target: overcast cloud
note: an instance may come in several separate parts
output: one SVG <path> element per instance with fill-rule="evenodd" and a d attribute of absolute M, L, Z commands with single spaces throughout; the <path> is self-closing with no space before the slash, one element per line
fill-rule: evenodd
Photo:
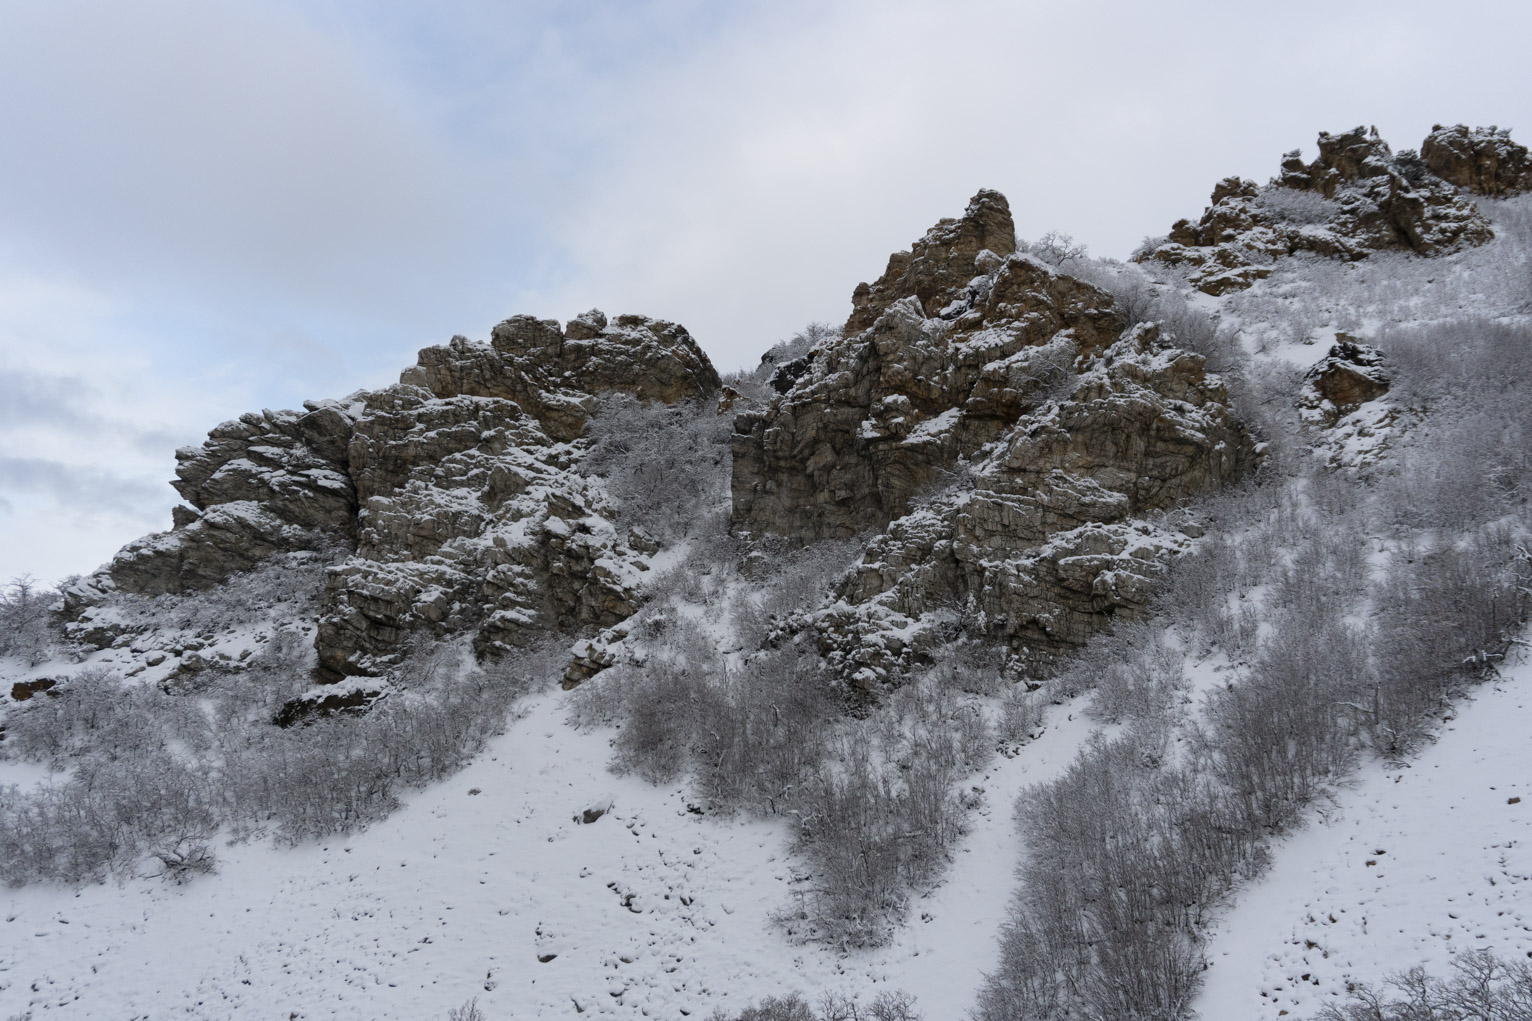
<path fill-rule="evenodd" d="M 26 570 L 47 579 L 92 569 L 125 541 L 169 523 L 174 448 L 238 413 L 389 382 L 421 346 L 461 333 L 477 336 L 516 311 L 564 319 L 586 308 L 642 312 L 684 322 L 723 369 L 739 367 L 807 321 L 842 319 L 852 287 L 983 185 L 1006 191 L 1024 236 L 1061 228 L 1112 257 L 1202 208 L 1213 183 L 1231 173 L 1266 180 L 1287 148 L 1312 150 L 1315 132 L 1375 123 L 1396 148 L 1415 146 L 1434 121 L 1509 125 L 1532 140 L 1532 89 L 1523 66 L 1532 17 L 1524 3 L 946 3 L 848 2 L 701 3 L 676 0 L 403 3 L 374 0 L 10 0 L 0 11 L 0 579 Z"/>

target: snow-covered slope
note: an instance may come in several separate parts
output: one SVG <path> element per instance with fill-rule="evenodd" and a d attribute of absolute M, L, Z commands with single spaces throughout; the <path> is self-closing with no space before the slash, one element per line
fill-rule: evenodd
<path fill-rule="evenodd" d="M 792 906 L 796 878 L 784 825 L 693 813 L 684 790 L 609 773 L 609 731 L 578 732 L 566 726 L 562 692 L 532 697 L 520 719 L 459 775 L 416 796 L 396 815 L 349 839 L 283 850 L 260 842 L 221 849 L 220 873 L 178 886 L 153 876 L 75 890 L 39 885 L 0 894 L 0 1015 L 45 1018 L 434 1018 L 474 996 L 490 1019 L 589 1015 L 676 1018 L 744 1007 L 764 995 L 829 989 L 864 998 L 895 987 L 914 994 L 932 1017 L 952 1016 L 971 1000 L 985 970 L 992 967 L 1014 852 L 1009 806 L 1022 786 L 1049 778 L 1073 758 L 1089 726 L 1067 706 L 1055 706 L 1040 736 L 975 780 L 985 794 L 944 883 L 912 902 L 911 917 L 892 946 L 860 953 L 786 942 L 771 916 Z M 587 809 L 605 812 L 593 823 L 583 823 Z"/>
<path fill-rule="evenodd" d="M 1523 661 L 1477 691 L 1438 735 L 1436 744 L 1411 761 L 1371 767 L 1320 812 L 1321 819 L 1274 847 L 1273 868 L 1238 896 L 1235 905 L 1212 933 L 1211 969 L 1197 1007 L 1205 1019 L 1274 1019 L 1280 1016 L 1311 1017 L 1321 1004 L 1345 998 L 1348 982 L 1378 983 L 1384 976 L 1419 965 L 1438 975 L 1447 974 L 1451 956 L 1466 949 L 1490 949 L 1504 958 L 1532 957 L 1532 772 L 1527 735 L 1532 734 L 1532 662 Z"/>

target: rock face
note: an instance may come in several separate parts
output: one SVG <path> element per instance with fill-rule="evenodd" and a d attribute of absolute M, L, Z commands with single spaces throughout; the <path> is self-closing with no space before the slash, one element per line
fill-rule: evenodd
<path fill-rule="evenodd" d="M 354 402 L 308 402 L 305 412 L 290 411 L 250 413 L 212 429 L 205 445 L 177 450 L 177 479 L 172 484 L 191 507 L 176 507 L 174 531 L 144 537 L 122 550 L 109 565 L 111 580 L 119 589 L 151 595 L 209 587 L 278 553 L 307 549 L 326 542 L 345 542 L 354 536 L 357 496 L 348 468 L 348 446 L 358 408 Z"/>
<path fill-rule="evenodd" d="M 1432 173 L 1453 185 L 1484 196 L 1502 198 L 1532 190 L 1532 155 L 1526 147 L 1510 140 L 1509 130 L 1494 127 L 1469 129 L 1465 124 L 1447 128 L 1436 125 L 1421 146 L 1420 156 Z"/>
<path fill-rule="evenodd" d="M 910 296 L 916 298 L 924 315 L 935 315 L 952 301 L 960 298 L 973 275 L 975 263 L 980 253 L 987 250 L 1002 258 L 1016 252 L 1015 230 L 1007 199 L 998 192 L 982 188 L 972 199 L 962 219 L 943 218 L 906 252 L 893 253 L 883 274 L 874 284 L 859 283 L 852 295 L 853 310 L 842 332 L 848 335 L 865 330 L 894 302 Z"/>
<path fill-rule="evenodd" d="M 741 414 L 735 420 L 732 528 L 741 535 L 779 534 L 797 543 L 881 531 L 841 587 L 839 601 L 816 619 L 822 647 L 849 675 L 870 686 L 919 655 L 955 615 L 976 624 L 1038 665 L 1104 626 L 1114 613 L 1142 608 L 1161 561 L 1187 540 L 1136 520 L 1239 476 L 1256 461 L 1255 445 L 1229 411 L 1226 390 L 1198 356 L 1169 346 L 1156 326 L 1139 326 L 1126 335 L 1110 294 L 1023 255 L 1002 255 L 969 239 L 1009 235 L 1008 209 L 995 193 L 980 192 L 961 221 L 942 221 L 906 256 L 897 254 L 876 287 L 859 286 L 847 330 L 777 373 L 778 395 L 765 410 Z M 940 289 L 897 295 L 932 280 L 944 281 Z"/>
<path fill-rule="evenodd" d="M 637 315 L 621 315 L 612 323 L 597 309 L 573 318 L 561 332 L 557 321 L 519 315 L 496 325 L 487 346 L 456 337 L 449 344 L 422 350 L 418 364 L 402 373 L 401 382 L 425 387 L 438 397 L 466 395 L 507 399 L 534 418 L 553 441 L 566 443 L 580 436 L 598 394 L 612 391 L 629 392 L 642 401 L 671 403 L 715 392 L 721 386 L 717 372 L 682 326 Z"/>
<path fill-rule="evenodd" d="M 1064 377 L 1075 353 L 1095 351 L 1114 341 L 1120 325 L 1111 296 L 1089 284 L 1058 274 L 1029 256 L 1000 257 L 992 248 L 976 248 L 979 236 L 1014 250 L 1014 235 L 1004 197 L 980 191 L 962 221 L 943 220 L 913 247 L 916 254 L 898 253 L 876 286 L 858 285 L 851 318 L 840 337 L 827 337 L 806 357 L 781 368 L 772 381 L 781 394 L 765 411 L 738 415 L 733 438 L 732 527 L 738 533 L 775 533 L 800 543 L 880 529 L 907 510 L 912 496 L 942 479 L 958 462 L 1005 431 Z M 895 283 L 914 288 L 932 280 L 947 281 L 940 290 L 890 297 Z M 863 330 L 854 329 L 875 308 L 878 314 Z M 933 262 L 938 252 L 949 253 L 946 263 Z"/>
<path fill-rule="evenodd" d="M 1296 150 L 1285 155 L 1279 176 L 1264 188 L 1234 177 L 1216 185 L 1208 208 L 1196 223 L 1184 219 L 1174 224 L 1165 243 L 1137 257 L 1190 268 L 1190 281 L 1203 292 L 1216 295 L 1244 288 L 1270 273 L 1274 259 L 1304 251 L 1354 261 L 1379 251 L 1404 250 L 1431 257 L 1486 242 L 1494 236 L 1488 223 L 1472 204 L 1458 193 L 1456 182 L 1438 175 L 1430 161 L 1409 150 L 1395 155 L 1374 130 L 1359 128 L 1340 134 L 1320 133 L 1317 158 L 1306 165 Z M 1487 174 L 1497 183 L 1506 178 L 1497 154 L 1504 150 L 1506 167 L 1514 165 L 1511 149 L 1522 149 L 1505 138 L 1502 150 L 1494 147 L 1500 136 L 1466 135 L 1440 129 L 1426 140 L 1438 163 L 1466 180 Z M 1446 156 L 1449 141 L 1463 155 Z"/>
<path fill-rule="evenodd" d="M 273 555 L 329 541 L 353 546 L 355 553 L 328 573 L 316 642 L 321 669 L 330 676 L 378 671 L 398 658 L 415 632 L 474 632 L 480 652 L 504 651 L 553 631 L 593 630 L 618 623 L 639 605 L 634 581 L 648 565 L 615 526 L 613 509 L 576 469 L 584 451 L 580 436 L 600 394 L 617 390 L 667 403 L 710 396 L 720 387 L 716 371 L 682 326 L 638 316 L 607 317 L 592 310 L 560 329 L 558 322 L 520 315 L 496 325 L 488 344 L 455 337 L 449 344 L 425 349 L 397 385 L 296 411 L 248 415 L 214 429 L 204 446 L 180 451 L 177 488 L 195 509 L 178 509 L 175 529 L 131 544 L 110 564 L 111 583 L 125 591 L 154 594 L 206 587 Z"/>

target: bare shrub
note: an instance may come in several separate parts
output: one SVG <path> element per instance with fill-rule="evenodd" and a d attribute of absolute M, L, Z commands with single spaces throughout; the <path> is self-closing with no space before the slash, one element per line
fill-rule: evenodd
<path fill-rule="evenodd" d="M 1390 510 L 1399 522 L 1415 527 L 1468 526 L 1485 522 L 1525 505 L 1532 452 L 1532 328 L 1489 320 L 1459 319 L 1385 333 L 1378 342 L 1396 373 L 1394 401 L 1425 420 L 1410 431 L 1402 448 L 1400 466 L 1386 490 Z"/>
<path fill-rule="evenodd" d="M 1202 960 L 1195 938 L 1206 907 L 1227 889 L 1241 863 L 1249 858 L 1255 845 L 1238 824 L 1241 816 L 1206 780 L 1166 763 L 1164 731 L 1138 730 L 1113 743 L 1095 737 L 1062 778 L 1026 792 L 1017 808 L 1027 852 L 1022 865 L 1022 882 L 1003 931 L 1000 969 L 987 977 L 975 1015 L 983 1021 L 1021 1017 L 1128 1017 L 1174 1021 L 1183 1015 L 1200 979 Z"/>
<path fill-rule="evenodd" d="M 712 401 L 702 400 L 666 405 L 659 402 L 644 404 L 626 393 L 604 396 L 587 429 L 589 449 L 581 470 L 606 480 L 607 491 L 619 504 L 619 523 L 640 529 L 667 544 L 692 535 L 722 533 L 728 514 L 730 416 L 717 414 Z"/>
<path fill-rule="evenodd" d="M 210 700 L 214 718 L 234 725 L 214 727 L 196 699 L 166 694 L 153 686 L 129 685 L 104 670 L 87 670 L 61 683 L 59 697 L 34 700 L 9 716 L 5 754 L 47 762 L 67 772 L 64 778 L 26 792 L 14 787 L 0 791 L 0 879 L 13 884 L 37 881 L 89 882 L 129 870 L 146 855 L 158 861 L 162 874 L 181 879 L 213 864 L 209 841 L 223 829 L 236 838 L 271 832 L 288 842 L 353 831 L 392 812 L 402 791 L 434 782 L 459 768 L 505 725 L 510 705 L 531 687 L 533 679 L 503 664 L 486 671 L 461 663 L 408 691 L 398 690 L 362 716 L 325 718 L 289 731 L 270 725 L 269 693 L 244 685 Z"/>
<path fill-rule="evenodd" d="M 839 326 L 823 322 L 811 322 L 788 338 L 772 346 L 762 357 L 758 365 L 752 370 L 740 372 L 725 378 L 725 382 L 738 388 L 748 396 L 758 400 L 768 400 L 774 393 L 773 382 L 780 370 L 786 375 L 774 385 L 789 386 L 794 367 L 803 365 L 813 349 L 822 342 L 840 337 L 841 331 Z"/>
<path fill-rule="evenodd" d="M 1367 691 L 1357 694 L 1358 713 L 1371 730 L 1379 747 L 1392 754 L 1413 749 L 1446 707 L 1447 699 L 1466 683 L 1492 672 L 1507 650 L 1516 630 L 1527 620 L 1532 559 L 1510 531 L 1497 527 L 1423 556 L 1415 565 L 1406 564 L 1391 574 L 1379 597 L 1381 635 L 1376 648 L 1376 672 Z"/>
<path fill-rule="evenodd" d="M 1071 264 L 1085 259 L 1088 254 L 1087 246 L 1066 233 L 1056 230 L 1050 230 L 1033 242 L 1018 239 L 1017 250 L 1024 253 L 1029 254 L 1055 268 L 1062 269 Z"/>
<path fill-rule="evenodd" d="M 1320 193 L 1277 186 L 1269 186 L 1259 190 L 1254 200 L 1254 206 L 1265 211 L 1277 222 L 1295 225 L 1320 225 L 1328 222 L 1340 212 L 1341 206 L 1338 201 L 1326 198 Z"/>
<path fill-rule="evenodd" d="M 1089 644 L 1077 658 L 1067 665 L 1056 682 L 1068 689 L 1094 690 L 1090 711 L 1099 719 L 1113 723 L 1167 713 L 1185 686 L 1182 654 L 1164 643 L 1161 629 L 1141 624 L 1122 625 L 1111 635 Z"/>
<path fill-rule="evenodd" d="M 1308 619 L 1295 615 L 1282 618 L 1273 637 L 1251 669 L 1251 677 L 1209 694 L 1202 711 L 1207 730 L 1201 735 L 1211 773 L 1227 787 L 1253 826 L 1278 831 L 1294 823 L 1302 809 L 1346 772 L 1355 756 L 1354 725 L 1348 706 L 1366 686 L 1368 669 L 1366 640 L 1332 618 Z"/>
<path fill-rule="evenodd" d="M 217 869 L 217 856 L 207 840 L 194 837 L 182 837 L 162 843 L 151 852 L 152 856 L 160 862 L 163 876 L 178 884 L 184 883 L 196 876 L 210 874 Z"/>
<path fill-rule="evenodd" d="M 448 1009 L 448 1021 L 488 1021 L 488 1017 L 479 1006 L 476 997 L 467 1001 L 459 1007 Z"/>
<path fill-rule="evenodd" d="M 59 637 L 52 620 L 51 606 L 59 599 L 58 593 L 38 584 L 28 575 L 21 575 L 0 588 L 0 656 L 16 655 L 30 667 L 46 661 L 54 655 Z"/>
<path fill-rule="evenodd" d="M 1532 961 L 1503 961 L 1489 950 L 1467 950 L 1456 955 L 1452 964 L 1455 975 L 1448 979 L 1434 978 L 1418 967 L 1389 977 L 1384 991 L 1359 982 L 1351 989 L 1350 1002 L 1344 1005 L 1325 1005 L 1317 1016 L 1317 1021 L 1523 1021 L 1532 1016 Z"/>

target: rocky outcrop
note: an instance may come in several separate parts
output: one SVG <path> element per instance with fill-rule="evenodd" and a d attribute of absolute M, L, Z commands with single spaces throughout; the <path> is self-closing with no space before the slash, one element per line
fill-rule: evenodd
<path fill-rule="evenodd" d="M 867 328 L 895 301 L 914 296 L 925 315 L 935 315 L 952 301 L 959 298 L 973 276 L 975 264 L 981 252 L 988 251 L 1001 258 L 1016 252 L 1015 230 L 1007 199 L 998 192 L 982 188 L 972 199 L 962 219 L 943 218 L 907 251 L 893 253 L 883 274 L 874 284 L 858 283 L 852 298 L 853 310 L 842 332 L 850 336 Z"/>
<path fill-rule="evenodd" d="M 967 281 L 934 293 L 895 295 L 889 288 L 915 286 L 906 261 L 896 257 L 875 289 L 858 288 L 855 312 L 842 337 L 826 339 L 773 380 L 780 392 L 765 409 L 740 414 L 735 420 L 732 528 L 739 535 L 777 534 L 799 543 L 880 531 L 840 588 L 838 601 L 814 618 L 823 649 L 845 674 L 870 687 L 928 650 L 954 616 L 970 620 L 1035 668 L 1103 627 L 1116 613 L 1141 610 L 1162 562 L 1188 540 L 1142 523 L 1144 517 L 1241 476 L 1257 459 L 1253 441 L 1229 410 L 1226 390 L 1197 355 L 1173 348 L 1154 326 L 1138 326 L 1124 338 L 1120 316 L 1109 294 L 1026 256 L 927 241 L 1008 230 L 994 218 L 1006 206 L 981 192 L 962 221 L 942 221 L 914 250 L 949 253 L 947 265 L 923 268 L 920 280 Z M 854 332 L 870 290 L 882 309 L 864 329 Z"/>
<path fill-rule="evenodd" d="M 1285 155 L 1279 176 L 1265 187 L 1233 177 L 1216 185 L 1209 206 L 1198 221 L 1178 220 L 1164 243 L 1136 257 L 1188 268 L 1190 283 L 1206 293 L 1217 295 L 1241 289 L 1270 274 L 1275 259 L 1302 252 L 1353 260 L 1384 250 L 1405 250 L 1428 257 L 1487 242 L 1493 235 L 1487 221 L 1453 184 L 1435 173 L 1426 160 L 1410 150 L 1395 155 L 1375 131 L 1359 128 L 1337 135 L 1319 134 L 1317 159 L 1306 164 L 1296 150 Z"/>
<path fill-rule="evenodd" d="M 637 315 L 621 315 L 612 323 L 597 309 L 573 318 L 562 331 L 557 321 L 518 315 L 495 326 L 489 344 L 477 344 L 456 336 L 449 344 L 422 350 L 417 366 L 403 372 L 401 382 L 422 386 L 441 398 L 461 395 L 506 398 L 535 419 L 550 438 L 561 443 L 578 438 L 593 408 L 595 395 L 613 391 L 631 393 L 640 400 L 671 403 L 715 392 L 721 384 L 716 370 L 682 326 Z"/>
<path fill-rule="evenodd" d="M 1527 148 L 1511 140 L 1509 130 L 1494 127 L 1470 129 L 1462 124 L 1451 127 L 1435 126 L 1421 146 L 1420 155 L 1431 173 L 1457 187 L 1492 198 L 1503 198 L 1532 190 L 1532 156 Z"/>
<path fill-rule="evenodd" d="M 209 587 L 258 564 L 274 554 L 312 548 L 325 542 L 345 542 L 354 536 L 357 497 L 348 468 L 348 446 L 358 407 L 354 400 L 306 403 L 306 411 L 248 413 L 213 429 L 204 445 L 177 450 L 177 478 L 172 484 L 189 505 L 175 508 L 175 530 L 142 538 L 123 549 L 108 567 L 112 583 L 126 591 L 152 595 Z"/>
<path fill-rule="evenodd" d="M 1305 386 L 1316 402 L 1326 402 L 1338 412 L 1348 412 L 1365 403 L 1381 398 L 1390 389 L 1390 377 L 1384 369 L 1382 356 L 1379 351 L 1344 334 L 1337 334 L 1337 340 L 1323 360 L 1311 368 L 1305 375 Z"/>
<path fill-rule="evenodd" d="M 331 402 L 310 403 L 305 412 L 262 412 L 217 427 L 203 446 L 180 451 L 177 488 L 192 506 L 178 509 L 175 528 L 126 547 L 92 591 L 120 590 L 151 595 L 210 586 L 278 554 L 335 541 L 355 550 L 327 575 L 316 642 L 321 670 L 329 676 L 376 672 L 398 660 L 413 634 L 473 632 L 480 653 L 500 652 L 555 631 L 595 631 L 618 623 L 638 607 L 637 579 L 647 567 L 640 549 L 613 525 L 614 509 L 577 467 L 585 449 L 580 437 L 600 395 L 614 390 L 665 403 L 710 396 L 720 386 L 716 371 L 682 326 L 638 316 L 607 317 L 591 310 L 566 324 L 519 315 L 496 325 L 487 344 L 456 337 L 446 345 L 425 349 L 397 385 Z"/>
<path fill-rule="evenodd" d="M 1311 429 L 1310 450 L 1332 468 L 1367 472 L 1377 466 L 1403 424 L 1399 409 L 1387 399 L 1392 381 L 1381 352 L 1347 334 L 1338 332 L 1328 354 L 1306 372 L 1297 402 L 1300 417 Z"/>
<path fill-rule="evenodd" d="M 1141 327 L 1095 356 L 1087 356 L 1067 391 L 1034 409 L 975 459 L 963 481 L 887 527 L 839 589 L 842 601 L 817 622 L 823 644 L 842 671 L 868 685 L 917 660 L 955 621 L 1009 647 L 1026 671 L 1041 674 L 1060 653 L 1082 644 L 1117 616 L 1131 616 L 1145 609 L 1166 561 L 1189 546 L 1186 535 L 1144 519 L 1244 475 L 1257 459 L 1251 439 L 1229 411 L 1227 394 L 1219 378 L 1206 373 L 1202 357 L 1163 344 L 1157 327 Z"/>
<path fill-rule="evenodd" d="M 731 528 L 738 534 L 779 534 L 800 543 L 880 529 L 907 511 L 914 495 L 941 481 L 959 461 L 1006 431 L 1065 377 L 1073 357 L 1109 346 L 1121 325 L 1111 296 L 1092 285 L 1057 273 L 1028 255 L 1001 257 L 991 249 L 976 249 L 975 237 L 1013 237 L 1004 197 L 981 191 L 962 221 L 943 220 L 915 246 L 923 267 L 917 276 L 907 272 L 913 261 L 895 258 L 870 299 L 859 285 L 860 303 L 842 335 L 824 338 L 808 356 L 779 370 L 772 383 L 781 393 L 763 410 L 743 413 L 734 420 Z M 962 287 L 886 301 L 893 279 L 915 287 L 918 281 L 964 279 Z M 881 312 L 863 331 L 850 332 L 866 310 L 881 304 Z M 950 252 L 948 264 L 933 264 L 934 252 Z M 905 275 L 890 275 L 902 263 Z"/>

